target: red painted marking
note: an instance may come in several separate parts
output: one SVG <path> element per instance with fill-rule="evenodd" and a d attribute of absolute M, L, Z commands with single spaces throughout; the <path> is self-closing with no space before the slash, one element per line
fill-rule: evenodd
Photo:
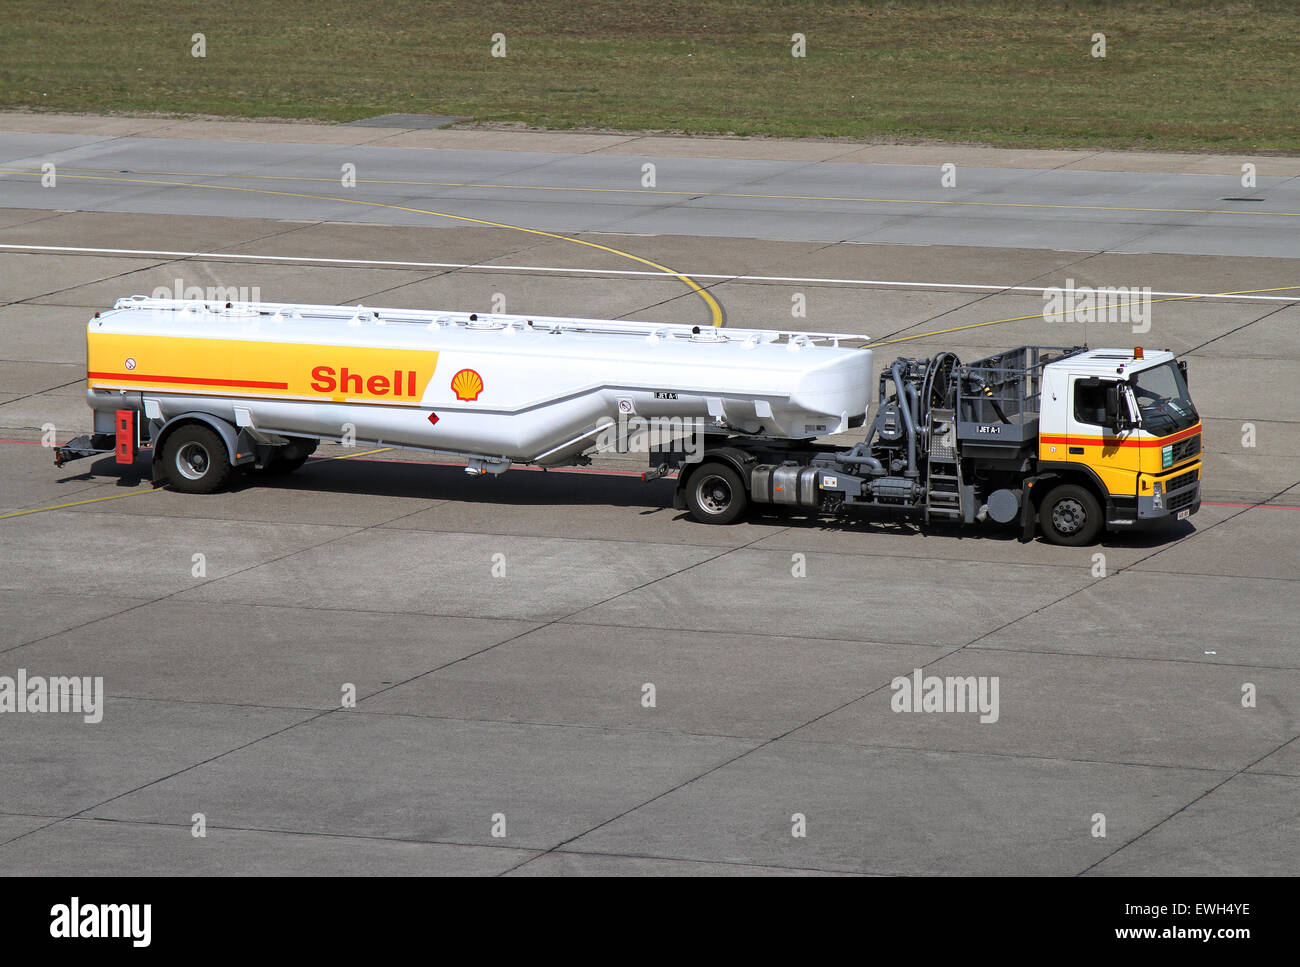
<path fill-rule="evenodd" d="M 431 425 L 435 425 L 439 422 L 439 418 L 435 412 L 430 412 L 428 419 Z"/>
<path fill-rule="evenodd" d="M 1300 506 L 1265 504 L 1254 504 L 1222 502 L 1202 501 L 1202 506 L 1238 507 L 1245 508 L 1272 509 L 1279 509 L 1300 510 Z"/>
<path fill-rule="evenodd" d="M 288 382 L 277 382 L 246 380 L 227 380 L 203 378 L 138 374 L 93 372 L 88 372 L 87 379 L 116 380 L 128 382 L 147 382 L 170 383 L 189 385 L 200 385 L 288 390 Z"/>

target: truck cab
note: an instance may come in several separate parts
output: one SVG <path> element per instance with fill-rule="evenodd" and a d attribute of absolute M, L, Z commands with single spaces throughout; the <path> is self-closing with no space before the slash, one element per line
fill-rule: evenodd
<path fill-rule="evenodd" d="M 1068 356 L 1043 368 L 1036 486 L 1073 484 L 1091 491 L 1097 507 L 1075 495 L 1041 512 L 1040 521 L 1050 534 L 1067 537 L 1078 530 L 1093 531 L 1095 524 L 1087 519 L 1090 511 L 1101 511 L 1106 529 L 1128 529 L 1171 519 L 1183 519 L 1200 509 L 1201 421 L 1188 392 L 1185 367 L 1169 351 L 1146 351 L 1138 349 L 1095 349 Z"/>

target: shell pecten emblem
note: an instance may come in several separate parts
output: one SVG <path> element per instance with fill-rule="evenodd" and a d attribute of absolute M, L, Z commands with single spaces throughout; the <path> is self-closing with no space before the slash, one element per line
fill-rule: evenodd
<path fill-rule="evenodd" d="M 451 382 L 451 388 L 455 394 L 457 400 L 464 401 L 476 401 L 478 397 L 484 388 L 484 381 L 478 372 L 472 369 L 462 369 L 453 376 Z"/>

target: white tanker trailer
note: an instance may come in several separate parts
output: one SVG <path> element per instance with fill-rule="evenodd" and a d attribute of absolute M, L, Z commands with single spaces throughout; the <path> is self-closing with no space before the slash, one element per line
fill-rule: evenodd
<path fill-rule="evenodd" d="M 825 515 L 880 506 L 933 521 L 1020 520 L 1025 541 L 1040 522 L 1049 539 L 1066 544 L 1090 543 L 1104 527 L 1121 528 L 1188 516 L 1200 507 L 1200 422 L 1186 392 L 1185 367 L 1168 353 L 1025 346 L 965 366 L 950 352 L 925 360 L 899 359 L 881 374 L 877 412 L 864 440 L 848 448 L 814 441 L 865 424 L 871 395 L 872 357 L 864 336 L 564 318 L 265 303 L 204 303 L 133 296 L 89 320 L 87 335 L 87 400 L 94 413 L 94 432 L 55 449 L 55 464 L 115 450 L 118 463 L 132 464 L 140 447 L 152 447 L 154 478 L 185 492 L 208 493 L 227 485 L 234 472 L 288 473 L 304 463 L 321 440 L 409 448 L 462 457 L 473 475 L 502 473 L 515 463 L 547 467 L 589 463 L 592 452 L 629 449 L 629 433 L 652 429 L 648 480 L 678 471 L 676 504 L 704 523 L 731 523 L 751 502 L 786 505 Z"/>
<path fill-rule="evenodd" d="M 301 464 L 319 440 L 413 448 L 466 458 L 472 473 L 500 473 L 514 463 L 548 466 L 582 464 L 631 421 L 786 439 L 808 439 L 863 424 L 868 403 L 872 354 L 839 345 L 866 337 L 562 318 L 264 303 L 208 304 L 137 296 L 121 300 L 87 324 L 88 397 L 99 443 L 118 442 L 117 414 L 132 411 L 132 432 L 154 449 L 156 471 L 179 490 L 208 493 L 226 484 L 230 468 L 283 469 Z M 216 434 L 225 442 L 225 456 L 207 446 L 167 442 L 197 435 Z M 78 456 L 74 440 L 60 458 Z M 94 453 L 110 447 L 81 446 Z"/>

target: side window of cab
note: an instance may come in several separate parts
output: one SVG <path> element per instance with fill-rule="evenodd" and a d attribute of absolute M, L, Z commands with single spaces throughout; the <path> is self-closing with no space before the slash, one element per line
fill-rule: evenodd
<path fill-rule="evenodd" d="M 1074 384 L 1074 417 L 1076 422 L 1105 428 L 1114 425 L 1114 414 L 1108 413 L 1107 406 L 1107 384 L 1099 381 L 1079 379 Z"/>

